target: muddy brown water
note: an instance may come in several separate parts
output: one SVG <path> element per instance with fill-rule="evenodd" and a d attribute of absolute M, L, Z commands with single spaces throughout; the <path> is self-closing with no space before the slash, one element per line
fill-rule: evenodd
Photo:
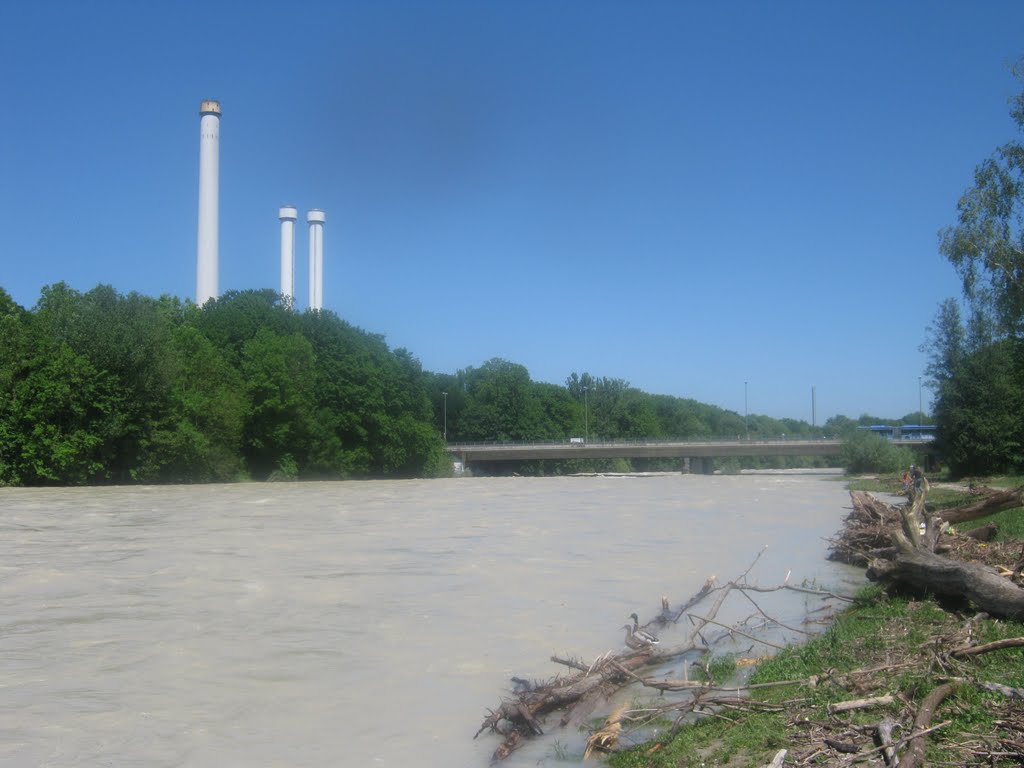
<path fill-rule="evenodd" d="M 825 561 L 825 538 L 836 531 L 850 501 L 836 477 L 782 473 L 734 476 L 572 477 L 70 489 L 0 489 L 0 766 L 424 766 L 484 766 L 497 743 L 492 736 L 471 739 L 489 707 L 497 706 L 511 676 L 542 679 L 561 671 L 547 659 L 558 653 L 588 659 L 621 645 L 624 619 L 632 610 L 647 618 L 656 614 L 663 593 L 679 603 L 711 574 L 733 578 L 767 545 L 750 578 L 762 584 L 807 580 L 849 588 L 850 570 Z M 579 755 L 582 734 L 552 727 L 551 733 L 509 759 L 508 766 L 564 765 L 565 754 Z M 775 609 L 796 616 L 801 606 Z"/>

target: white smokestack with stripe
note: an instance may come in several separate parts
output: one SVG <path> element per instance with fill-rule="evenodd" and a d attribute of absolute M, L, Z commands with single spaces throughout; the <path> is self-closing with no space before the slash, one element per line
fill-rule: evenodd
<path fill-rule="evenodd" d="M 200 307 L 211 298 L 216 298 L 218 294 L 219 193 L 219 147 L 221 110 L 219 102 L 214 100 L 201 101 L 198 222 L 197 247 L 196 302 Z"/>
<path fill-rule="evenodd" d="M 311 209 L 306 216 L 309 224 L 309 290 L 310 294 L 309 307 L 314 310 L 322 310 L 323 300 L 323 228 L 326 218 L 325 213 L 318 209 Z"/>
<path fill-rule="evenodd" d="M 279 216 L 281 223 L 281 240 L 280 291 L 289 305 L 294 304 L 295 290 L 295 237 L 294 230 L 297 217 L 297 208 L 290 206 L 282 206 L 279 211 Z"/>

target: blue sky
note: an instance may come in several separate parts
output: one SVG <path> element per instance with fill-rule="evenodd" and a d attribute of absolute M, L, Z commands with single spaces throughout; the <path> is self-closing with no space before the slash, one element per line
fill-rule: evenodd
<path fill-rule="evenodd" d="M 63 280 L 81 291 L 106 282 L 120 291 L 194 298 L 200 100 L 221 100 L 220 289 L 279 288 L 279 205 L 326 210 L 324 308 L 412 353 L 431 371 L 451 373 L 498 356 L 525 365 L 535 380 L 562 383 L 572 371 L 626 379 L 644 391 L 687 397 L 743 412 L 773 415 L 811 420 L 811 388 L 815 386 L 818 423 L 835 414 L 897 417 L 916 410 L 926 355 L 919 350 L 940 300 L 960 294 L 957 276 L 937 251 L 937 231 L 955 221 L 955 206 L 977 163 L 1017 134 L 1006 102 L 1020 88 L 1008 69 L 1024 52 L 1024 2 L 607 2 L 599 0 L 374 2 L 8 3 L 0 30 L 0 223 L 4 236 L 0 285 L 25 307 L 35 305 L 41 286 Z M 298 306 L 307 303 L 307 228 L 301 223 L 296 234 Z"/>

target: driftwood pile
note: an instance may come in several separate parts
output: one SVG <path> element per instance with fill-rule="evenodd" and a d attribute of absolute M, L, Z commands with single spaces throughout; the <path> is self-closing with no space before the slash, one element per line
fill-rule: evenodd
<path fill-rule="evenodd" d="M 486 716 L 474 738 L 488 731 L 503 738 L 493 755 L 495 761 L 504 759 L 529 739 L 543 734 L 547 717 L 559 711 L 558 727 L 579 726 L 601 705 L 607 706 L 619 690 L 634 683 L 654 691 L 674 694 L 674 698 L 659 707 L 645 709 L 641 715 L 619 707 L 588 740 L 587 754 L 615 749 L 625 721 L 634 729 L 643 729 L 645 725 L 671 716 L 678 727 L 689 714 L 738 704 L 742 690 L 736 687 L 724 688 L 708 683 L 709 673 L 691 681 L 687 673 L 689 665 L 715 649 L 743 637 L 753 645 L 782 648 L 764 637 L 772 628 L 807 635 L 807 630 L 789 626 L 764 613 L 754 597 L 760 593 L 788 591 L 822 600 L 826 609 L 837 601 L 851 601 L 849 597 L 809 587 L 786 584 L 765 588 L 746 581 L 753 564 L 740 576 L 724 584 L 717 584 L 714 577 L 709 578 L 697 593 L 676 609 L 663 597 L 661 614 L 641 628 L 657 633 L 660 629 L 685 623 L 689 630 L 681 642 L 610 651 L 594 660 L 584 661 L 553 656 L 550 660 L 572 671 L 538 683 L 512 677 L 514 691 Z M 729 595 L 741 595 L 754 609 L 745 622 L 730 627 L 717 619 Z M 675 660 L 684 660 L 681 678 L 664 677 L 666 664 Z"/>
<path fill-rule="evenodd" d="M 829 559 L 866 567 L 873 559 L 888 559 L 896 553 L 898 546 L 892 537 L 903 528 L 903 512 L 914 505 L 897 506 L 886 503 L 865 492 L 855 491 L 851 493 L 853 508 L 845 520 L 843 529 L 831 543 Z M 970 490 L 974 500 L 967 504 L 936 513 L 925 500 L 917 515 L 919 527 L 926 517 L 933 518 L 937 527 L 946 522 L 961 532 L 958 537 L 943 537 L 935 551 L 948 554 L 955 559 L 996 563 L 1005 559 L 1000 547 L 980 547 L 964 538 L 980 542 L 989 542 L 995 534 L 994 524 L 973 528 L 962 524 L 1008 509 L 1024 506 L 1024 489 L 996 490 L 976 487 Z"/>
<path fill-rule="evenodd" d="M 996 617 L 1024 620 L 1024 593 L 1022 575 L 1024 568 L 1024 552 L 1019 544 L 998 545 L 988 542 L 994 532 L 994 526 L 986 526 L 961 533 L 952 532 L 951 523 L 961 524 L 1007 509 L 1024 505 L 1024 488 L 1005 491 L 981 491 L 979 500 L 966 505 L 938 512 L 929 509 L 922 494 L 902 506 L 892 506 L 864 492 L 851 492 L 853 507 L 841 535 L 832 542 L 831 559 L 866 566 L 869 579 L 971 605 Z"/>
<path fill-rule="evenodd" d="M 808 679 L 768 685 L 837 686 L 845 703 L 831 705 L 825 721 L 808 708 L 806 695 L 777 705 L 749 699 L 753 686 L 716 687 L 704 660 L 705 674 L 692 681 L 686 670 L 726 644 L 741 639 L 766 646 L 779 647 L 765 638 L 772 628 L 807 633 L 771 618 L 755 601 L 757 593 L 790 590 L 819 598 L 828 606 L 851 598 L 803 586 L 758 587 L 746 581 L 752 566 L 726 584 L 717 584 L 712 576 L 690 600 L 673 609 L 663 597 L 661 614 L 643 627 L 656 633 L 675 624 L 689 626 L 681 642 L 610 651 L 594 660 L 550 658 L 570 671 L 543 682 L 512 678 L 514 689 L 483 721 L 475 736 L 488 732 L 502 739 L 492 757 L 499 761 L 550 727 L 580 726 L 600 707 L 608 711 L 620 690 L 634 684 L 670 695 L 643 710 L 631 710 L 620 703 L 588 739 L 585 756 L 618 749 L 632 732 L 643 733 L 652 722 L 672 719 L 675 729 L 694 716 L 732 717 L 730 713 L 772 709 L 781 711 L 793 730 L 790 749 L 779 751 L 769 766 L 873 764 L 909 768 L 923 765 L 925 740 L 930 733 L 950 725 L 931 722 L 940 702 L 964 685 L 1000 692 L 1008 703 L 999 715 L 1004 738 L 998 743 L 958 743 L 955 761 L 1017 755 L 1024 765 L 1024 690 L 980 681 L 970 667 L 971 659 L 994 650 L 1024 647 L 1024 637 L 979 645 L 973 633 L 973 620 L 951 624 L 942 637 L 921 647 L 914 658 L 888 658 L 865 668 L 840 674 L 830 669 Z M 853 508 L 840 535 L 832 543 L 831 559 L 866 566 L 868 578 L 970 604 L 985 615 L 1024 620 L 1024 554 L 1019 545 L 990 543 L 991 527 L 956 533 L 951 528 L 998 511 L 1024 505 L 1024 489 L 997 491 L 981 489 L 970 504 L 938 513 L 928 507 L 923 496 L 897 507 L 860 492 L 851 492 Z M 918 706 L 884 693 L 892 675 L 939 668 L 946 673 Z M 741 595 L 756 611 L 740 625 L 726 626 L 717 617 L 729 595 Z M 846 715 L 884 706 L 877 723 L 863 726 L 864 718 Z M 669 662 L 683 660 L 681 680 L 669 673 Z M 650 753 L 660 749 L 662 741 L 649 746 Z"/>

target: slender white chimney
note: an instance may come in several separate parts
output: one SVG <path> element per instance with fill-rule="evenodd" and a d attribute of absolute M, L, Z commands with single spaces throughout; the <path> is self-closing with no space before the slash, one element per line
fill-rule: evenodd
<path fill-rule="evenodd" d="M 210 298 L 216 298 L 218 294 L 219 169 L 220 105 L 218 101 L 207 100 L 201 102 L 198 222 L 197 250 L 196 303 L 201 306 Z"/>
<path fill-rule="evenodd" d="M 295 243 L 294 226 L 297 219 L 297 208 L 290 206 L 282 206 L 279 211 L 279 216 L 281 223 L 281 256 L 280 291 L 288 305 L 293 305 L 295 294 Z"/>
<path fill-rule="evenodd" d="M 310 227 L 309 232 L 309 287 L 310 293 L 309 308 L 315 310 L 321 310 L 323 301 L 323 226 L 326 219 L 325 213 L 318 209 L 311 209 L 306 216 Z"/>

